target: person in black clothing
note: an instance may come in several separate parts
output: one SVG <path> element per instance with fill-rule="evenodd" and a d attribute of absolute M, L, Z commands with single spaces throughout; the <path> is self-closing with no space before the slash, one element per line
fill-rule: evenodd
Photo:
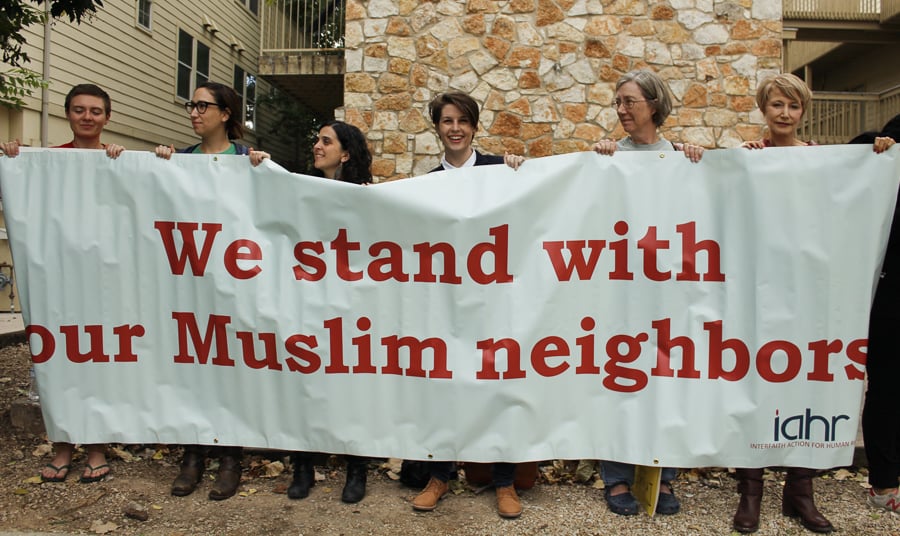
<path fill-rule="evenodd" d="M 869 464 L 869 488 L 867 500 L 869 505 L 893 512 L 900 512 L 900 491 L 898 487 L 900 476 L 900 420 L 894 410 L 896 386 L 900 376 L 900 361 L 895 354 L 897 345 L 895 331 L 900 322 L 900 309 L 896 305 L 900 299 L 900 212 L 895 209 L 881 275 L 875 294 L 870 315 L 866 369 L 868 384 L 862 416 L 862 425 L 865 451 Z M 863 133 L 849 143 L 873 143 L 877 153 L 892 147 L 900 137 L 900 114 L 886 124 L 880 133 Z"/>
<path fill-rule="evenodd" d="M 444 148 L 441 164 L 431 172 L 474 166 L 500 164 L 505 163 L 516 170 L 525 159 L 521 156 L 507 154 L 503 157 L 482 154 L 472 147 L 479 120 L 479 108 L 476 102 L 467 94 L 451 92 L 438 95 L 429 105 L 430 116 Z M 515 463 L 494 463 L 492 467 L 493 482 L 496 489 L 499 515 L 505 518 L 518 518 L 521 514 L 522 508 L 514 487 L 515 473 Z M 430 479 L 424 489 L 413 501 L 413 509 L 421 511 L 430 511 L 435 509 L 439 500 L 449 491 L 448 483 L 454 470 L 454 462 L 450 461 L 429 462 Z"/>
<path fill-rule="evenodd" d="M 327 179 L 358 184 L 367 184 L 372 182 L 371 166 L 372 158 L 364 135 L 357 127 L 341 121 L 328 121 L 319 128 L 318 138 L 313 148 L 313 165 Z M 315 483 L 315 475 L 312 452 L 296 452 L 291 454 L 293 469 L 293 480 L 287 491 L 289 499 L 302 499 L 308 496 L 311 488 Z M 341 498 L 344 503 L 357 503 L 365 497 L 368 459 L 360 456 L 344 455 L 347 462 L 347 475 Z"/>
<path fill-rule="evenodd" d="M 483 154 L 471 147 L 478 127 L 479 111 L 477 103 L 465 93 L 451 93 L 439 94 L 429 105 L 429 110 L 433 124 L 444 147 L 444 153 L 439 166 L 430 171 L 432 172 L 474 166 L 500 164 L 505 163 L 516 170 L 525 159 L 517 155 L 496 156 Z"/>

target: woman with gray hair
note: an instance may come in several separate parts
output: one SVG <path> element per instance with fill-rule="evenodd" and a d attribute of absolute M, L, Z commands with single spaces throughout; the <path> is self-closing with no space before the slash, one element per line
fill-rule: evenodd
<path fill-rule="evenodd" d="M 636 70 L 623 75 L 616 84 L 616 94 L 614 105 L 620 123 L 628 136 L 619 141 L 611 140 L 602 140 L 596 143 L 593 148 L 597 153 L 611 156 L 618 150 L 667 151 L 675 150 L 684 152 L 685 156 L 693 162 L 699 162 L 704 151 L 703 147 L 691 144 L 671 143 L 659 134 L 659 130 L 673 109 L 672 98 L 665 82 L 656 74 L 648 70 Z"/>
<path fill-rule="evenodd" d="M 672 98 L 665 82 L 656 74 L 647 70 L 636 70 L 623 75 L 616 84 L 616 95 L 614 104 L 620 123 L 628 136 L 620 140 L 601 140 L 592 147 L 597 153 L 611 156 L 617 151 L 681 151 L 693 162 L 699 162 L 704 151 L 703 147 L 689 144 L 672 143 L 659 134 L 659 130 L 673 109 Z M 631 464 L 604 460 L 601 464 L 601 476 L 605 485 L 605 495 L 609 509 L 618 515 L 636 515 L 640 506 L 630 489 L 634 483 L 635 466 Z M 676 476 L 675 468 L 663 468 L 661 478 L 660 492 L 656 507 L 656 513 L 667 515 L 676 514 L 680 509 L 680 503 L 674 494 L 671 482 Z"/>

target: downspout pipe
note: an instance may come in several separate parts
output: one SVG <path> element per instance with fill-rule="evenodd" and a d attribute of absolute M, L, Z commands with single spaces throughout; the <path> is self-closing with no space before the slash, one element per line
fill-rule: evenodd
<path fill-rule="evenodd" d="M 45 15 L 43 45 L 43 56 L 42 77 L 44 84 L 41 91 L 41 114 L 40 129 L 41 147 L 49 147 L 49 88 L 48 86 L 50 78 L 51 37 L 52 21 L 50 14 L 50 1 L 45 1 Z"/>

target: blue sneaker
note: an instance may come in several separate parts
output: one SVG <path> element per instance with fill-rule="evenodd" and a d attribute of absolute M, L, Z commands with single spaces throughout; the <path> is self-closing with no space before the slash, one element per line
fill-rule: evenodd
<path fill-rule="evenodd" d="M 680 510 L 680 503 L 674 494 L 674 490 L 669 482 L 661 482 L 665 486 L 669 489 L 669 493 L 660 492 L 658 498 L 656 509 L 656 513 L 663 515 L 672 515 L 678 513 Z"/>
<path fill-rule="evenodd" d="M 637 501 L 630 491 L 630 489 L 624 493 L 616 495 L 610 495 L 612 489 L 621 484 L 627 486 L 626 482 L 620 482 L 609 486 L 605 490 L 605 498 L 610 511 L 618 515 L 628 516 L 637 514 L 639 510 L 639 505 Z"/>

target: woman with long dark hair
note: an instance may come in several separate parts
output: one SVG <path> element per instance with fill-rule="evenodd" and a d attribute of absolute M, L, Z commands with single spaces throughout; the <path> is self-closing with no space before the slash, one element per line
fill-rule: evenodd
<path fill-rule="evenodd" d="M 371 166 L 372 157 L 365 137 L 358 128 L 342 121 L 332 120 L 320 126 L 317 140 L 313 148 L 313 165 L 327 179 L 358 184 L 367 184 L 372 182 Z M 310 489 L 315 483 L 315 474 L 312 452 L 296 452 L 291 455 L 293 470 L 293 480 L 286 493 L 290 499 L 302 499 L 308 496 Z M 365 497 L 368 459 L 360 456 L 344 455 L 347 462 L 347 475 L 341 498 L 344 503 L 357 503 Z"/>

